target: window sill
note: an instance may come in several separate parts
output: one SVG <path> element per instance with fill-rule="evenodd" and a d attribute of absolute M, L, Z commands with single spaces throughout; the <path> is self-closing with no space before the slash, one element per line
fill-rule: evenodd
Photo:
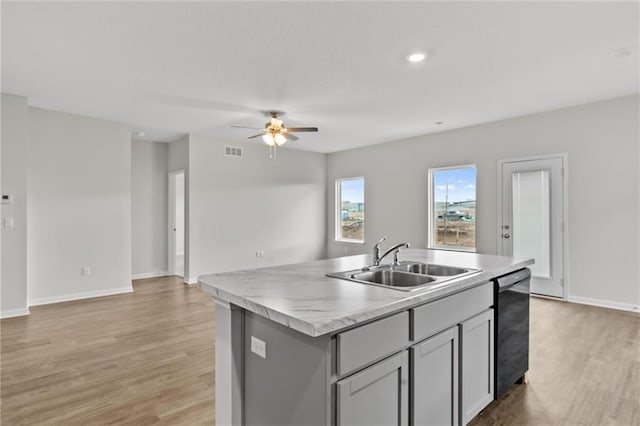
<path fill-rule="evenodd" d="M 358 240 L 340 239 L 335 239 L 334 241 L 337 243 L 342 243 L 357 244 L 364 245 L 366 241 L 362 240 L 363 241 Z"/>
<path fill-rule="evenodd" d="M 431 247 L 426 247 L 431 250 L 452 251 L 458 252 L 473 253 L 477 253 L 477 249 L 475 248 L 469 248 L 447 247 L 433 246 L 429 246 Z"/>

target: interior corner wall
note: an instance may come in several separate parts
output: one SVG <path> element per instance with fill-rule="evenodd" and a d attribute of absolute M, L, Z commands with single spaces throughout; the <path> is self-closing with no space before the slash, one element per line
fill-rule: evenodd
<path fill-rule="evenodd" d="M 13 221 L 13 227 L 0 226 L 1 238 L 0 317 L 4 318 L 28 314 L 27 291 L 27 173 L 26 169 L 28 133 L 28 107 L 26 98 L 5 94 L 1 94 L 1 183 L 2 193 L 13 197 L 11 204 L 2 204 L 1 209 L 2 222 L 6 219 Z"/>
<path fill-rule="evenodd" d="M 409 241 L 414 247 L 427 247 L 427 175 L 430 168 L 468 164 L 477 164 L 477 250 L 483 253 L 496 253 L 499 233 L 497 221 L 497 160 L 556 153 L 568 153 L 569 211 L 569 255 L 568 260 L 569 300 L 633 309 L 640 305 L 639 243 L 640 228 L 639 115 L 639 95 L 619 98 L 422 136 L 406 140 L 330 154 L 328 158 L 327 200 L 335 200 L 335 179 L 364 175 L 366 208 L 365 245 L 335 242 L 335 204 L 331 201 L 327 205 L 328 253 L 330 257 L 369 252 L 373 243 L 385 234 L 391 242 Z"/>
<path fill-rule="evenodd" d="M 133 140 L 131 145 L 132 153 L 132 271 L 133 279 L 167 275 L 168 266 L 167 261 L 168 250 L 167 245 L 168 227 L 167 223 L 168 209 L 168 160 L 169 144 L 149 141 Z"/>
<path fill-rule="evenodd" d="M 226 144 L 243 148 L 243 157 L 224 156 L 224 142 L 198 135 L 190 135 L 189 151 L 190 235 L 190 248 L 189 275 L 192 280 L 204 274 L 314 260 L 324 258 L 326 253 L 325 237 L 326 233 L 326 154 L 306 152 L 284 147 L 278 150 L 276 168 L 268 155 L 268 147 L 261 143 L 236 141 Z M 257 257 L 261 250 L 263 257 Z"/>
<path fill-rule="evenodd" d="M 185 238 L 184 247 L 184 282 L 191 284 L 197 283 L 197 277 L 191 278 L 192 277 L 189 273 L 190 269 L 190 213 L 190 144 L 190 135 L 187 134 L 175 141 L 170 143 L 168 147 L 168 172 L 184 171 L 184 183 L 185 187 L 184 196 L 184 204 L 185 208 L 184 217 L 185 218 L 184 225 Z"/>
<path fill-rule="evenodd" d="M 29 108 L 28 201 L 27 266 L 30 304 L 35 305 L 132 291 L 131 277 L 131 140 L 129 127 L 123 124 L 37 108 Z M 83 268 L 88 268 L 83 276 Z"/>

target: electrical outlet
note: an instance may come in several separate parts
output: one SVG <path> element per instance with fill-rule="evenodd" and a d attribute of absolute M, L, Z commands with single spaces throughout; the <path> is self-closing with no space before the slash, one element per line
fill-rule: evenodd
<path fill-rule="evenodd" d="M 256 258 L 260 258 L 264 257 L 264 251 L 261 249 L 257 249 L 255 255 L 256 253 Z"/>
<path fill-rule="evenodd" d="M 14 221 L 13 217 L 5 217 L 3 220 L 3 224 L 4 228 L 13 228 L 14 226 Z"/>
<path fill-rule="evenodd" d="M 88 266 L 86 266 L 82 268 L 81 272 L 82 276 L 90 276 L 91 272 L 90 267 Z"/>
<path fill-rule="evenodd" d="M 266 342 L 263 341 L 259 339 L 254 336 L 251 336 L 251 351 L 264 359 L 266 359 Z"/>

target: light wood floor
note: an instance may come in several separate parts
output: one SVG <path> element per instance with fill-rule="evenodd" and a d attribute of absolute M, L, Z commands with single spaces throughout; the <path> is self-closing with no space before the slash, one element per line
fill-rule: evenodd
<path fill-rule="evenodd" d="M 178 425 L 214 424 L 214 305 L 210 297 L 194 286 L 184 286 L 177 277 L 134 281 L 134 293 L 31 308 L 30 317 L 1 320 L 1 370 L 2 425 L 136 425 L 157 424 Z"/>
<path fill-rule="evenodd" d="M 1 425 L 61 425 L 146 424 L 193 425 L 214 423 L 214 307 L 209 297 L 197 288 L 185 286 L 175 277 L 134 281 L 135 292 L 131 294 L 32 308 L 31 317 L 1 320 Z M 540 299 L 532 299 L 531 359 L 527 385 L 518 385 L 498 401 L 494 401 L 472 424 L 477 425 L 640 425 L 640 315 L 636 314 Z"/>
<path fill-rule="evenodd" d="M 537 298 L 532 298 L 531 310 L 530 353 L 530 367 L 526 385 L 516 385 L 505 395 L 491 404 L 472 422 L 472 426 L 495 425 L 640 425 L 640 314 Z"/>

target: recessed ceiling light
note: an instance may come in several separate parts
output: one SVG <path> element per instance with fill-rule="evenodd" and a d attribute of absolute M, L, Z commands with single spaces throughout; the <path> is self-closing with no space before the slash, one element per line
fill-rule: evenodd
<path fill-rule="evenodd" d="M 632 54 L 632 48 L 628 47 L 623 47 L 621 48 L 615 49 L 611 51 L 610 56 L 613 58 L 620 58 L 624 57 L 629 56 Z"/>
<path fill-rule="evenodd" d="M 421 62 L 425 60 L 426 56 L 425 54 L 420 52 L 410 54 L 407 58 L 408 60 L 409 61 L 413 63 Z"/>
<path fill-rule="evenodd" d="M 141 137 L 145 136 L 145 133 L 141 131 L 135 131 L 133 134 L 134 137 Z"/>

